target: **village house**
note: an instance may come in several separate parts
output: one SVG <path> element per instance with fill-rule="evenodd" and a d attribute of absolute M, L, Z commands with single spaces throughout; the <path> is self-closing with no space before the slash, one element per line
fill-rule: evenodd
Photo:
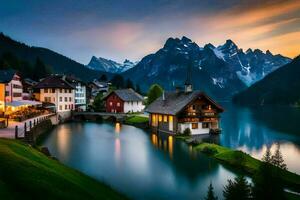
<path fill-rule="evenodd" d="M 71 115 L 71 111 L 75 109 L 75 87 L 62 78 L 62 76 L 56 75 L 52 75 L 43 79 L 34 87 L 35 91 L 34 96 L 35 94 L 35 98 L 42 102 L 50 105 L 52 104 L 54 109 L 60 117 L 64 119 L 65 118 L 69 117 Z"/>
<path fill-rule="evenodd" d="M 20 75 L 14 70 L 10 69 L 6 70 L 0 70 L 0 115 L 8 115 L 13 112 L 20 110 L 29 106 L 34 106 L 39 105 L 42 103 L 34 101 L 24 100 L 23 99 L 23 87 Z"/>
<path fill-rule="evenodd" d="M 69 76 L 63 76 L 62 78 L 65 80 L 75 88 L 75 110 L 80 111 L 86 111 L 87 105 L 87 91 L 86 84 L 83 82 L 73 77 Z"/>
<path fill-rule="evenodd" d="M 132 89 L 121 89 L 113 91 L 103 98 L 105 100 L 105 104 L 106 112 L 121 113 L 123 113 L 142 112 L 145 106 L 144 107 L 143 101 L 143 97 Z"/>
<path fill-rule="evenodd" d="M 150 125 L 154 130 L 164 132 L 171 134 L 183 133 L 188 127 L 192 135 L 205 134 L 216 132 L 220 131 L 219 124 L 219 113 L 223 112 L 223 108 L 210 98 L 204 93 L 199 91 L 192 91 L 192 85 L 188 83 L 185 86 L 185 90 L 183 91 L 177 89 L 173 92 L 164 92 L 163 95 L 147 107 L 145 111 L 149 113 L 149 121 Z"/>

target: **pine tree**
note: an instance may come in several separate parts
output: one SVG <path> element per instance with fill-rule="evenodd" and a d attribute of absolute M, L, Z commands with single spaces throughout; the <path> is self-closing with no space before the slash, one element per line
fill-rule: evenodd
<path fill-rule="evenodd" d="M 163 91 L 162 87 L 157 84 L 153 84 L 150 88 L 148 92 L 148 98 L 147 103 L 148 105 L 152 103 L 154 101 L 159 97 L 162 95 Z"/>
<path fill-rule="evenodd" d="M 284 193 L 284 191 L 282 183 L 278 176 L 277 170 L 270 164 L 268 163 L 263 163 L 259 168 L 258 172 L 255 175 L 253 179 L 254 186 L 253 189 L 253 196 L 255 200 L 265 200 L 269 199 L 276 200 L 282 200 L 286 199 Z"/>
<path fill-rule="evenodd" d="M 219 199 L 215 196 L 214 192 L 213 188 L 214 189 L 212 185 L 212 184 L 211 182 L 208 188 L 207 197 L 206 195 L 205 200 L 216 200 Z"/>
<path fill-rule="evenodd" d="M 141 90 L 139 84 L 136 84 L 136 85 L 135 89 L 137 93 L 141 94 Z"/>
<path fill-rule="evenodd" d="M 271 163 L 271 152 L 269 147 L 267 147 L 267 149 L 262 159 L 262 161 L 266 162 L 267 163 Z"/>
<path fill-rule="evenodd" d="M 124 80 L 122 76 L 118 74 L 114 76 L 111 80 L 112 85 L 116 87 L 117 89 L 124 88 L 125 86 Z"/>
<path fill-rule="evenodd" d="M 104 74 L 101 75 L 99 80 L 105 82 L 108 80 L 106 75 Z"/>
<path fill-rule="evenodd" d="M 272 155 L 271 160 L 271 164 L 272 164 L 282 169 L 286 169 L 285 170 L 287 169 L 286 163 L 285 165 L 284 160 L 282 154 L 280 150 L 280 145 L 278 142 L 276 145 L 276 149 L 274 155 Z"/>
<path fill-rule="evenodd" d="M 129 79 L 127 79 L 126 82 L 126 88 L 132 88 L 133 90 L 134 86 L 131 80 Z"/>
<path fill-rule="evenodd" d="M 223 194 L 225 199 L 228 200 L 242 200 L 240 199 L 246 200 L 250 200 L 252 197 L 252 188 L 250 184 L 247 181 L 244 176 L 239 176 L 235 178 L 234 181 L 230 180 L 228 180 L 228 184 L 224 187 Z"/>

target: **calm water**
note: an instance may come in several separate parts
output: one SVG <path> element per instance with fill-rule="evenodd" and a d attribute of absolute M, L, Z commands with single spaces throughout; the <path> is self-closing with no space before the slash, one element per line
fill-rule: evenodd
<path fill-rule="evenodd" d="M 171 137 L 161 136 L 149 133 L 135 127 L 117 124 L 100 124 L 88 122 L 84 123 L 71 123 L 61 125 L 55 128 L 44 143 L 50 149 L 51 153 L 64 163 L 110 185 L 120 191 L 135 199 L 200 199 L 205 196 L 208 184 L 212 182 L 217 193 L 221 197 L 223 187 L 228 179 L 235 177 L 235 173 L 202 154 L 195 152 L 186 144 Z M 213 140 L 225 146 L 245 151 L 258 158 L 262 157 L 267 145 L 274 148 L 276 141 L 280 143 L 282 152 L 289 169 L 300 174 L 300 136 L 298 125 L 300 118 L 300 110 L 286 107 L 240 108 L 227 104 L 223 104 L 226 110 L 222 117 L 222 134 Z"/>

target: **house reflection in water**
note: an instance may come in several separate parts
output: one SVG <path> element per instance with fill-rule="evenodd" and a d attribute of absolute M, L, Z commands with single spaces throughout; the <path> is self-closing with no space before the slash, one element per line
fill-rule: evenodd
<path fill-rule="evenodd" d="M 121 129 L 121 124 L 117 122 L 115 125 L 115 133 L 120 133 Z"/>
<path fill-rule="evenodd" d="M 169 155 L 172 160 L 173 157 L 173 144 L 174 146 L 173 140 L 173 136 L 167 136 L 163 137 L 156 135 L 158 134 L 152 133 L 151 137 L 151 141 L 152 143 L 156 148 L 161 149 L 166 152 L 168 152 Z"/>
<path fill-rule="evenodd" d="M 115 150 L 114 148 L 115 152 L 114 151 L 115 155 L 115 161 L 118 165 L 119 167 L 121 156 L 121 142 L 119 136 L 121 129 L 121 125 L 120 123 L 116 123 L 115 126 Z"/>

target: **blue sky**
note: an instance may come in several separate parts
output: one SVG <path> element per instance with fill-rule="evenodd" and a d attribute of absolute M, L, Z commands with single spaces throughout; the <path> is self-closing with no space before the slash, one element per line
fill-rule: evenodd
<path fill-rule="evenodd" d="M 112 59 L 121 62 L 126 58 L 135 61 L 150 53 L 157 51 L 169 37 L 180 37 L 184 35 L 190 38 L 201 46 L 209 42 L 218 45 L 224 43 L 226 39 L 232 39 L 240 47 L 244 49 L 251 48 L 258 48 L 293 57 L 300 53 L 300 1 L 294 0 L 273 0 L 265 1 L 257 0 L 245 1 L 229 0 L 225 1 L 213 0 L 104 0 L 93 1 L 89 0 L 70 0 L 62 1 L 54 0 L 50 1 L 40 0 L 0 0 L 0 30 L 13 38 L 31 45 L 49 48 L 82 63 L 86 64 L 93 55 Z"/>

